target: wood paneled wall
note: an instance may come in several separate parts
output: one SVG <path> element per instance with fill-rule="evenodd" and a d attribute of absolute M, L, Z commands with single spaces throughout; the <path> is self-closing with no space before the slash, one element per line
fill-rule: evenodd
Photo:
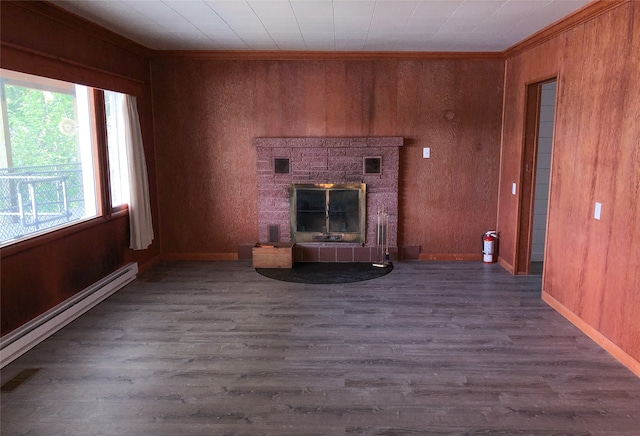
<path fill-rule="evenodd" d="M 523 148 L 525 85 L 554 76 L 558 77 L 558 88 L 549 203 L 543 291 L 546 298 L 567 315 L 610 342 L 636 361 L 628 365 L 638 365 L 640 358 L 640 83 L 640 2 L 631 1 L 622 3 L 544 43 L 508 58 L 506 62 L 505 98 L 498 228 L 501 233 L 501 260 L 507 267 L 513 266 L 517 255 L 518 196 L 511 195 L 511 183 L 519 181 Z M 595 202 L 603 203 L 601 220 L 593 219 Z"/>
<path fill-rule="evenodd" d="M 2 46 L 1 67 L 8 69 L 65 80 L 136 95 L 147 159 L 151 195 L 155 200 L 155 164 L 148 57 L 145 49 L 76 17 L 70 15 L 47 3 L 1 1 L 0 6 L 0 26 Z M 159 255 L 160 244 L 156 242 L 147 250 L 136 252 L 128 250 L 129 236 L 127 213 L 103 217 L 0 249 L 1 284 L 1 335 L 7 333 L 56 305 L 130 261 L 137 261 L 142 268 Z M 153 200 L 152 207 L 155 224 L 158 220 L 157 203 Z"/>
<path fill-rule="evenodd" d="M 162 254 L 179 257 L 211 257 L 216 253 L 236 253 L 239 245 L 258 242 L 256 157 L 252 142 L 254 137 L 355 136 L 404 136 L 405 143 L 400 152 L 399 245 L 421 246 L 423 255 L 468 256 L 480 257 L 480 238 L 483 232 L 495 228 L 498 177 L 503 75 L 503 62 L 499 60 L 441 59 L 224 60 L 164 56 L 151 61 L 156 135 L 162 243 Z M 422 159 L 422 147 L 431 147 L 432 159 Z"/>
<path fill-rule="evenodd" d="M 511 195 L 511 184 L 520 180 L 526 85 L 558 76 L 558 94 L 543 292 L 547 299 L 634 359 L 640 362 L 640 145 L 640 56 L 640 2 L 598 6 L 604 13 L 547 40 L 538 38 L 507 52 L 507 60 L 470 59 L 396 59 L 385 56 L 362 59 L 248 60 L 202 60 L 165 54 L 153 61 L 153 119 L 146 49 L 44 3 L 1 1 L 2 67 L 138 95 L 153 198 L 157 179 L 161 209 L 153 202 L 154 223 L 161 226 L 152 248 L 139 254 L 127 250 L 127 215 L 97 219 L 52 236 L 1 250 L 2 335 L 8 332 L 132 259 L 147 265 L 161 251 L 180 256 L 235 253 L 240 244 L 254 243 L 257 237 L 257 187 L 253 138 L 275 136 L 405 136 L 401 155 L 399 245 L 420 245 L 425 258 L 478 254 L 480 234 L 495 226 L 497 202 L 498 229 L 501 233 L 500 260 L 507 268 L 515 264 L 519 215 L 518 196 Z M 602 219 L 593 220 L 594 202 L 603 203 Z M 431 147 L 432 159 L 422 160 L 422 147 Z M 154 154 L 153 122 L 156 122 L 157 150 Z"/>

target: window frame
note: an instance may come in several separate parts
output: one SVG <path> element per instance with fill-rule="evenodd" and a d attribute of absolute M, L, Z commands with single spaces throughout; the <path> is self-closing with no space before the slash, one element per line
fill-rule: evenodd
<path fill-rule="evenodd" d="M 113 207 L 113 202 L 111 184 L 111 176 L 109 152 L 108 127 L 106 105 L 106 100 L 105 93 L 107 90 L 99 90 L 99 97 L 101 100 L 98 110 L 100 111 L 99 117 L 103 124 L 101 131 L 104 135 L 103 139 L 104 143 L 104 147 L 103 147 L 105 167 L 104 166 L 106 183 L 105 184 L 105 193 L 104 204 L 109 214 L 115 214 L 119 212 L 128 211 L 128 203 L 124 203 L 114 206 Z M 109 92 L 124 94 L 118 91 L 108 90 Z"/>
<path fill-rule="evenodd" d="M 0 258 L 50 243 L 54 241 L 124 216 L 128 216 L 128 204 L 111 207 L 110 175 L 107 143 L 106 116 L 103 89 L 89 85 L 83 85 L 88 87 L 89 111 L 89 120 L 92 131 L 92 144 L 94 180 L 96 195 L 96 212 L 95 216 L 88 217 L 30 234 L 20 239 L 0 244 Z M 34 78 L 34 84 L 41 85 L 37 89 L 51 90 L 52 88 L 38 83 L 38 79 L 53 80 L 67 83 L 71 86 L 82 83 L 12 70 L 8 68 L 2 68 L 2 70 L 19 75 L 25 75 Z M 19 83 L 19 79 L 9 81 L 19 86 L 29 86 L 30 82 Z"/>

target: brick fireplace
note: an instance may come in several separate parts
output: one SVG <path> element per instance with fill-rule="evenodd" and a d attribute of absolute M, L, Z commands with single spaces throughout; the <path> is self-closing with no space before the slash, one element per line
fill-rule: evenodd
<path fill-rule="evenodd" d="M 393 260 L 397 253 L 399 148 L 403 145 L 403 137 L 346 137 L 342 138 L 306 137 L 302 138 L 254 138 L 257 153 L 258 185 L 258 229 L 260 242 L 291 242 L 290 215 L 290 187 L 295 184 L 335 184 L 364 183 L 366 187 L 366 220 L 365 241 L 361 243 L 337 242 L 310 242 L 298 243 L 294 252 L 294 261 L 332 261 L 343 262 L 358 261 L 367 262 L 376 260 L 375 246 L 378 211 L 383 208 L 388 215 L 388 232 L 390 252 Z"/>

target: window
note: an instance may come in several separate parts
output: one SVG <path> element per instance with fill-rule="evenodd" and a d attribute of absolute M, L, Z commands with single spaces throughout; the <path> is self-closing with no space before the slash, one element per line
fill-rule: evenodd
<path fill-rule="evenodd" d="M 111 91 L 104 91 L 107 134 L 107 144 L 109 164 L 111 203 L 112 209 L 129 203 L 129 178 L 128 174 L 126 144 L 124 122 L 124 94 Z"/>
<path fill-rule="evenodd" d="M 0 155 L 0 246 L 89 218 L 97 216 L 98 206 L 96 187 L 94 134 L 92 89 L 81 85 L 0 69 L 1 114 Z"/>
<path fill-rule="evenodd" d="M 111 208 L 116 209 L 129 203 L 129 175 L 127 165 L 125 130 L 124 94 L 111 91 L 100 91 L 82 85 L 0 69 L 1 116 L 0 121 L 0 247 L 98 216 L 103 208 L 97 190 L 97 168 L 107 168 L 107 162 L 98 162 L 98 147 L 107 147 L 109 175 L 108 182 L 111 197 Z M 96 115 L 96 101 L 101 101 L 100 93 L 104 94 L 107 144 L 98 143 L 106 132 L 94 132 Z"/>

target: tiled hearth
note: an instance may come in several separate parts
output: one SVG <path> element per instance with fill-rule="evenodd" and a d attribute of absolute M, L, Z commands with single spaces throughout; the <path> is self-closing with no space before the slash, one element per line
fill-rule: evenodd
<path fill-rule="evenodd" d="M 392 260 L 397 257 L 398 189 L 399 147 L 403 145 L 403 137 L 353 137 L 337 138 L 257 138 L 253 140 L 257 151 L 259 240 L 263 242 L 272 241 L 276 236 L 278 242 L 290 242 L 289 189 L 292 184 L 345 183 L 366 183 L 367 203 L 366 235 L 364 243 L 320 242 L 297 244 L 294 253 L 295 261 L 360 261 L 367 262 L 376 260 L 376 250 L 375 246 L 377 217 L 377 211 L 383 207 L 389 218 L 389 244 Z M 380 158 L 380 167 L 365 171 L 365 158 Z"/>

